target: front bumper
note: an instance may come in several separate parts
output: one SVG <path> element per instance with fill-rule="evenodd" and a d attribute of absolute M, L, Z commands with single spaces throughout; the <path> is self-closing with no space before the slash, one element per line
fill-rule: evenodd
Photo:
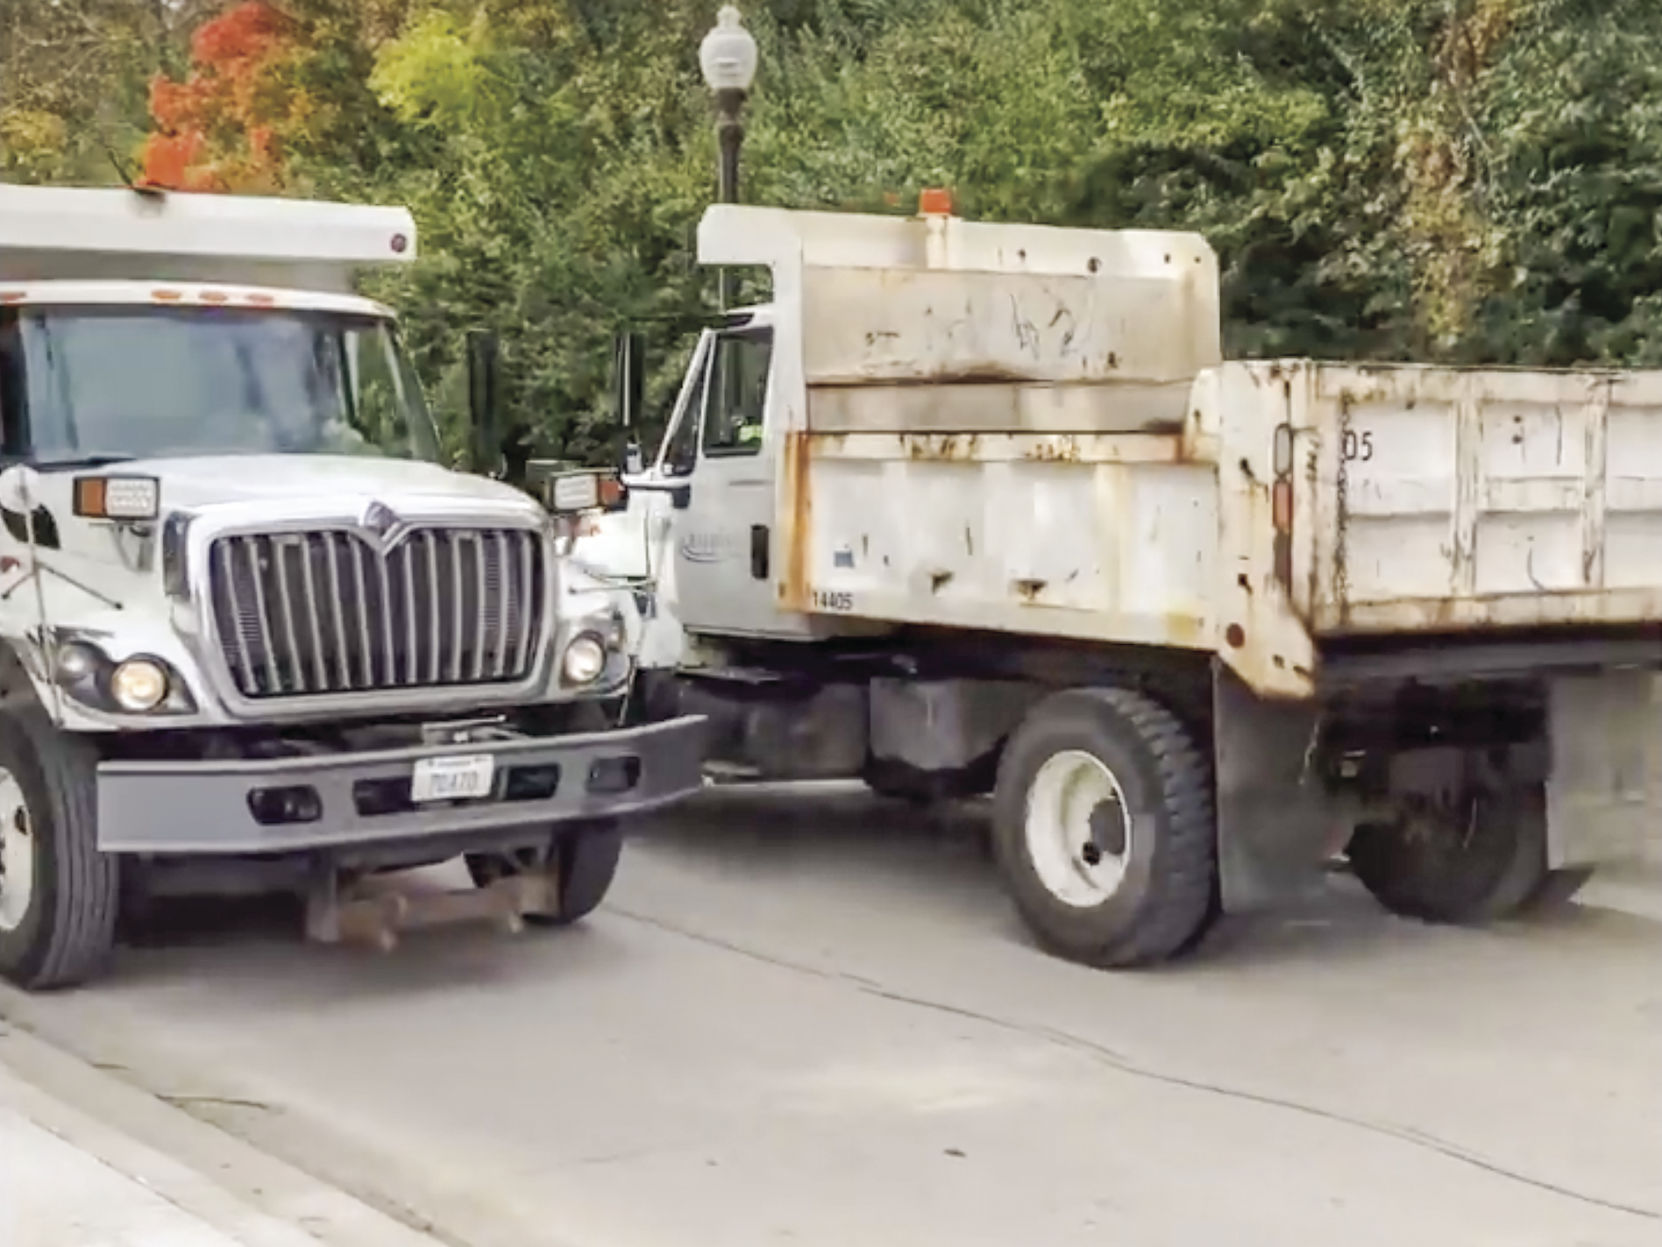
<path fill-rule="evenodd" d="M 98 768 L 98 848 L 106 852 L 160 854 L 262 854 L 485 835 L 510 829 L 626 815 L 660 808 L 700 788 L 705 720 L 691 716 L 642 727 L 563 736 L 272 759 L 104 762 Z M 475 800 L 415 805 L 407 796 L 417 760 L 459 754 L 491 754 L 496 762 L 493 795 Z M 260 793 L 281 789 L 315 793 L 316 817 L 303 822 L 262 822 L 254 815 Z"/>

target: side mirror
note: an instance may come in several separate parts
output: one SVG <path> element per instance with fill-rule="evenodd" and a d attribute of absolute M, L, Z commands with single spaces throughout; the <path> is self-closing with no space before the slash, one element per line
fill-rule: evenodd
<path fill-rule="evenodd" d="M 501 450 L 503 431 L 501 421 L 501 376 L 499 339 L 491 331 L 475 330 L 467 334 L 467 375 L 473 468 L 487 472 L 496 466 Z"/>
<path fill-rule="evenodd" d="M 625 331 L 614 335 L 612 384 L 613 390 L 613 415 L 620 427 L 627 429 L 635 427 L 639 419 L 644 392 L 645 353 L 643 335 L 637 332 Z"/>
<path fill-rule="evenodd" d="M 553 473 L 544 482 L 544 505 L 556 517 L 566 517 L 594 511 L 612 512 L 622 510 L 627 504 L 627 492 L 615 472 L 604 470 L 583 470 Z"/>

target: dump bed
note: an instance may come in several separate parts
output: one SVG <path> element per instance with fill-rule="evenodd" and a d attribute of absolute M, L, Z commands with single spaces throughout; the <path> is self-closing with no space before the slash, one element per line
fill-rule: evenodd
<path fill-rule="evenodd" d="M 706 220 L 700 248 L 706 260 L 771 264 L 777 283 L 769 431 L 778 456 L 779 604 L 838 627 L 915 623 L 1216 651 L 1261 692 L 1307 696 L 1317 682 L 1324 644 L 1353 635 L 1424 637 L 1554 625 L 1623 625 L 1662 620 L 1662 374 L 1356 366 L 1299 361 L 1221 362 L 1216 270 L 1211 251 L 1197 236 L 725 209 Z"/>
<path fill-rule="evenodd" d="M 1293 597 L 1301 614 L 1320 635 L 1662 620 L 1662 374 L 1498 371 L 1417 367 L 1279 366 L 1243 367 L 1254 391 L 1296 429 L 1300 469 L 1294 510 Z M 1278 371 L 1293 384 L 1276 392 Z M 1217 414 L 1227 427 L 1229 405 Z"/>

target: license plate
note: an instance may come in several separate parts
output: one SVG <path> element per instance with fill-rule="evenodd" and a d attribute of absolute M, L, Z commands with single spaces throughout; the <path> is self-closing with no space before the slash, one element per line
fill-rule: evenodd
<path fill-rule="evenodd" d="M 492 789 L 495 767 L 494 757 L 487 755 L 471 756 L 449 756 L 421 759 L 416 762 L 412 778 L 411 799 L 417 803 L 469 799 L 488 796 Z"/>

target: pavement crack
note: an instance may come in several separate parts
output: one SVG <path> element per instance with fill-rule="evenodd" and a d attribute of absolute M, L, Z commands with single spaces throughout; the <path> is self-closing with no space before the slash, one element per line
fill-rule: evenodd
<path fill-rule="evenodd" d="M 921 997 L 884 989 L 867 988 L 868 993 L 891 1001 L 924 1008 L 1049 1041 L 1084 1054 L 1123 1074 L 1155 1083 L 1290 1112 L 1368 1132 L 1451 1159 L 1494 1176 L 1587 1205 L 1652 1221 L 1662 1221 L 1662 1210 L 1603 1197 L 1513 1169 L 1451 1141 L 1420 1130 L 1350 1114 L 1302 1101 L 1154 1069 L 1139 1063 L 1095 1041 L 1060 1029 L 1022 1022 Z"/>
<path fill-rule="evenodd" d="M 849 983 L 862 990 L 880 994 L 884 989 L 881 983 L 863 976 L 779 957 L 724 939 L 642 914 L 613 907 L 610 913 L 692 941 L 735 954 L 760 963 L 827 981 Z"/>
<path fill-rule="evenodd" d="M 187 1111 L 191 1108 L 204 1106 L 253 1109 L 265 1112 L 272 1112 L 276 1111 L 272 1105 L 257 1100 L 202 1094 L 179 1094 L 157 1093 L 156 1098 L 174 1107 Z"/>
<path fill-rule="evenodd" d="M 1443 1157 L 1498 1178 L 1586 1205 L 1654 1222 L 1662 1222 L 1662 1209 L 1607 1198 L 1517 1170 L 1438 1136 L 1417 1129 L 1347 1113 L 1308 1102 L 1152 1068 L 1094 1040 L 1057 1028 L 1030 1023 L 893 989 L 871 979 L 771 955 L 728 940 L 637 913 L 613 909 L 613 913 L 678 936 L 772 966 L 832 982 L 845 983 L 874 998 L 941 1013 L 1056 1044 L 1086 1056 L 1129 1077 L 1207 1095 L 1280 1110 L 1359 1130 Z"/>

